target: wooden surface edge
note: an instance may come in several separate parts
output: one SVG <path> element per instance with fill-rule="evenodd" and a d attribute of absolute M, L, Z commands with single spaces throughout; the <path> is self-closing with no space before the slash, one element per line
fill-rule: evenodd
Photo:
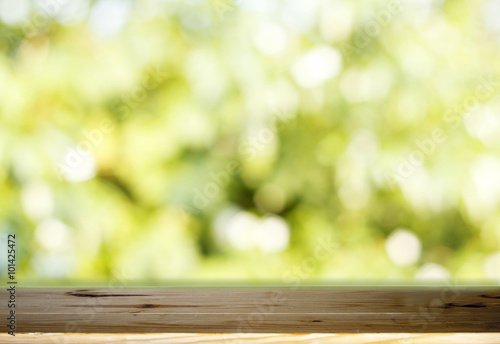
<path fill-rule="evenodd" d="M 500 343 L 500 333 L 394 333 L 332 334 L 282 334 L 270 333 L 251 334 L 217 333 L 213 334 L 203 333 L 190 333 L 124 334 L 106 333 L 97 334 L 93 333 L 20 333 L 14 337 L 4 334 L 0 335 L 0 343 L 63 343 L 67 344 L 86 343 L 96 343 L 119 344 L 123 343 L 134 344 L 176 344 L 180 343 L 187 344 L 207 344 L 211 343 L 230 344 L 248 344 L 253 343 L 286 344 L 290 343 L 305 344 L 422 344 L 434 343 L 452 344 L 496 344 Z"/>
<path fill-rule="evenodd" d="M 49 333 L 233 333 L 240 335 L 259 333 L 425 333 L 500 332 L 500 287 L 450 288 L 349 288 L 325 287 L 283 288 L 277 287 L 235 288 L 186 288 L 156 287 L 152 288 L 122 288 L 118 289 L 100 288 L 19 288 L 17 293 L 16 314 L 16 332 L 32 333 L 36 332 Z"/>

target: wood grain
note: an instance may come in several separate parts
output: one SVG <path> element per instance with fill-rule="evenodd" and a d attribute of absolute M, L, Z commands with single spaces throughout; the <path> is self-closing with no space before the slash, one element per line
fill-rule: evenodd
<path fill-rule="evenodd" d="M 83 334 L 73 333 L 31 333 L 18 335 L 12 337 L 4 334 L 0 335 L 0 343 L 61 343 L 72 344 L 76 343 L 139 344 L 220 344 L 252 344 L 256 343 L 267 344 L 287 344 L 291 343 L 300 344 L 427 344 L 431 343 L 438 344 L 500 344 L 500 333 L 426 333 L 422 334 L 408 333 L 378 333 L 356 334 L 229 334 L 184 333 L 140 334 L 104 334 L 87 333 Z"/>
<path fill-rule="evenodd" d="M 81 333 L 233 333 L 240 335 L 251 333 L 447 333 L 472 332 L 500 332 L 500 288 L 389 288 L 380 289 L 311 287 L 295 289 L 278 287 L 244 288 L 122 288 L 118 289 L 100 288 L 19 288 L 16 310 L 17 332 Z"/>

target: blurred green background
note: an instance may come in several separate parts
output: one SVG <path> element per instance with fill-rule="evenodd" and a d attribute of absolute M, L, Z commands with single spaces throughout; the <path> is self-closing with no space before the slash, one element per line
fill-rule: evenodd
<path fill-rule="evenodd" d="M 247 282 L 274 280 L 291 285 L 326 280 L 416 283 L 420 281 L 479 281 L 500 283 L 500 1 L 415 1 L 228 0 L 202 1 L 52 0 L 46 1 L 0 0 L 0 230 L 2 234 L 0 270 L 6 275 L 6 234 L 16 234 L 17 277 L 23 284 L 120 279 L 125 281 L 228 280 Z"/>

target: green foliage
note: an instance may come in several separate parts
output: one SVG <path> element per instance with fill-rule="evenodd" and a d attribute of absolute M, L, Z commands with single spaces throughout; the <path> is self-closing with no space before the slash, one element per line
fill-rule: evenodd
<path fill-rule="evenodd" d="M 145 1 L 126 2 L 124 27 L 109 34 L 98 19 L 96 1 L 85 18 L 66 24 L 56 16 L 37 26 L 33 11 L 21 22 L 0 26 L 0 229 L 4 235 L 15 232 L 18 238 L 18 274 L 28 282 L 43 279 L 96 280 L 123 278 L 131 280 L 230 279 L 249 281 L 273 279 L 286 283 L 298 275 L 302 284 L 311 279 L 411 280 L 432 263 L 439 264 L 457 280 L 488 279 L 498 282 L 500 239 L 500 159 L 499 32 L 488 25 L 486 10 L 491 2 L 401 2 L 395 10 L 391 2 L 337 1 L 300 2 L 284 1 L 258 9 L 247 1 L 214 3 Z M 417 235 L 423 250 L 415 262 L 401 267 L 387 255 L 386 239 L 400 227 Z M 320 240 L 335 240 L 337 247 L 319 260 Z M 110 18 L 120 17 L 117 8 Z"/>

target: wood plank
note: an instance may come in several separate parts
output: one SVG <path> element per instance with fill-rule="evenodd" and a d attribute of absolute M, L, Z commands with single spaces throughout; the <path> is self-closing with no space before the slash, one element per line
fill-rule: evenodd
<path fill-rule="evenodd" d="M 500 344 L 500 333 L 457 333 L 453 334 L 447 333 L 378 333 L 356 334 L 239 334 L 235 333 L 231 334 L 181 333 L 141 334 L 113 334 L 105 333 L 101 334 L 89 333 L 82 334 L 76 333 L 31 333 L 18 335 L 16 337 L 0 334 L 0 343 L 57 343 L 74 344 L 78 343 L 135 344 L 208 344 L 252 344 L 256 343 L 267 344 L 287 344 L 291 343 L 300 344 L 427 344 L 431 343 L 438 344 Z"/>
<path fill-rule="evenodd" d="M 279 287 L 203 288 L 122 288 L 118 289 L 100 288 L 19 288 L 16 310 L 17 332 L 42 332 L 143 333 L 194 333 L 214 333 L 229 332 L 241 334 L 250 333 L 368 333 L 424 332 L 428 333 L 451 332 L 500 332 L 500 287 L 474 288 L 386 288 L 382 289 L 310 287 L 296 289 Z"/>

